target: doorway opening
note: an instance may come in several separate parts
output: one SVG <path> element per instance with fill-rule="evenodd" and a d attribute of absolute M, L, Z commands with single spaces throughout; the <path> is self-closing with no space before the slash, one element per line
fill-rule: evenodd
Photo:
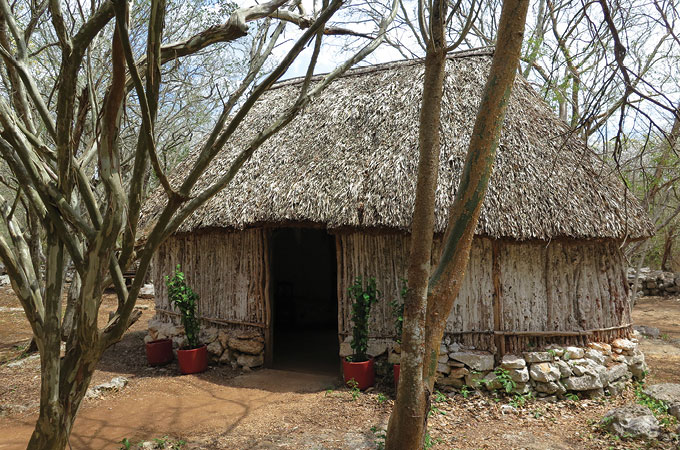
<path fill-rule="evenodd" d="M 280 228 L 272 231 L 270 240 L 271 260 L 273 323 L 273 367 L 278 369 L 325 373 L 338 373 L 340 367 L 338 333 L 337 276 L 335 238 L 322 229 L 302 228 Z"/>

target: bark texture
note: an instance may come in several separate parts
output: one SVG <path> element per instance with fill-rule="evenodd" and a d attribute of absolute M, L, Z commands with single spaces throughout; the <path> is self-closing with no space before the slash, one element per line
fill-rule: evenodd
<path fill-rule="evenodd" d="M 422 448 L 426 429 L 430 395 L 434 386 L 439 349 L 446 321 L 465 274 L 474 232 L 488 185 L 507 105 L 517 70 L 529 0 L 506 0 L 503 5 L 495 54 L 478 112 L 456 198 L 452 206 L 441 259 L 425 290 L 420 275 L 429 265 L 433 228 L 426 228 L 432 221 L 434 206 L 419 206 L 418 202 L 433 196 L 436 185 L 437 166 L 430 170 L 424 165 L 439 153 L 438 137 L 423 138 L 423 134 L 439 133 L 438 128 L 433 128 L 427 114 L 421 113 L 421 128 L 419 174 L 412 234 L 412 250 L 409 273 L 409 293 L 406 300 L 401 373 L 396 403 L 389 422 L 386 444 L 388 450 L 414 450 Z M 445 60 L 437 58 L 437 53 L 428 48 L 422 110 L 429 108 L 441 109 L 441 105 L 433 105 L 426 100 L 442 97 L 441 84 L 438 92 L 427 92 L 437 86 L 429 80 L 427 74 L 427 61 L 439 64 L 442 71 Z M 434 3 L 430 29 L 434 35 L 443 24 L 438 23 L 437 13 L 438 8 Z M 431 218 L 419 217 L 421 213 L 431 213 Z M 423 147 L 423 143 L 431 143 L 431 147 Z M 429 243 L 427 250 L 420 247 Z M 421 221 L 425 226 L 416 228 Z M 423 153 L 431 155 L 423 159 Z"/>

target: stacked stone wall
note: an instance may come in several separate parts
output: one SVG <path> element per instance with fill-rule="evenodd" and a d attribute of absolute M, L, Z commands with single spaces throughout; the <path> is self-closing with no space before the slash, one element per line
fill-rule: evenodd
<path fill-rule="evenodd" d="M 652 270 L 649 268 L 642 268 L 637 279 L 637 291 L 640 296 L 667 296 L 678 295 L 680 292 L 680 273 L 666 272 L 658 270 Z M 635 287 L 636 268 L 629 268 L 627 274 L 628 282 L 631 290 Z"/>
<path fill-rule="evenodd" d="M 239 367 L 250 369 L 264 365 L 264 337 L 262 332 L 258 330 L 238 329 L 223 327 L 202 327 L 199 336 L 200 343 L 206 344 L 211 363 L 218 364 L 230 364 L 235 368 Z M 153 340 L 169 338 L 173 341 L 173 347 L 174 351 L 187 345 L 187 339 L 183 327 L 177 323 L 163 321 L 155 318 L 149 321 L 148 333 L 144 342 L 149 342 Z"/>

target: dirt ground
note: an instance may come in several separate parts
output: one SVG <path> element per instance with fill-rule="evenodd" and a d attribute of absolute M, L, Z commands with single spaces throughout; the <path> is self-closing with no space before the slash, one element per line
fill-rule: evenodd
<path fill-rule="evenodd" d="M 161 368 L 147 367 L 144 353 L 143 339 L 147 322 L 153 315 L 153 300 L 140 300 L 142 317 L 128 332 L 122 341 L 107 351 L 94 376 L 92 386 L 119 376 L 129 378 L 129 385 L 119 392 L 104 393 L 102 398 L 84 400 L 70 441 L 74 450 L 120 449 L 124 438 L 134 443 L 154 439 L 185 442 L 183 449 L 290 449 L 339 450 L 380 448 L 392 403 L 393 390 L 388 380 L 380 381 L 373 391 L 361 394 L 355 399 L 336 377 L 264 369 L 244 374 L 229 367 L 212 367 L 204 374 L 181 376 L 175 363 Z M 433 450 L 470 449 L 581 449 L 676 448 L 676 442 L 647 443 L 616 440 L 599 430 L 596 424 L 607 410 L 631 400 L 633 392 L 626 392 L 623 397 L 563 402 L 554 404 L 531 401 L 515 410 L 507 406 L 508 399 L 495 400 L 489 396 L 440 397 L 429 420 L 430 440 Z M 21 353 L 30 338 L 30 329 L 11 290 L 0 287 L 0 450 L 24 449 L 32 431 L 38 407 L 39 381 L 39 359 L 35 356 L 21 359 Z M 680 382 L 680 298 L 650 298 L 638 300 L 634 313 L 634 323 L 660 328 L 660 339 L 642 339 L 641 344 L 651 370 L 649 382 Z M 115 307 L 115 296 L 105 296 L 102 319 Z"/>

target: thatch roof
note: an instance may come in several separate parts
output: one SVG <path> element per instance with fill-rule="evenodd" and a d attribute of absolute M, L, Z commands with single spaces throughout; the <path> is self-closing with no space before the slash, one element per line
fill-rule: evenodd
<path fill-rule="evenodd" d="M 333 83 L 290 124 L 261 147 L 243 167 L 230 186 L 209 201 L 186 221 L 180 232 L 209 227 L 243 228 L 262 223 L 310 222 L 324 224 L 329 228 L 363 227 L 409 230 L 414 201 L 418 158 L 417 141 L 423 70 L 422 62 L 407 61 L 355 69 Z M 519 239 L 549 239 L 558 237 L 636 239 L 650 235 L 649 219 L 612 170 L 585 146 L 551 110 L 523 78 L 515 82 L 494 170 L 477 230 L 478 234 Z M 448 208 L 455 194 L 477 108 L 491 60 L 489 53 L 451 57 L 448 61 L 443 107 L 441 163 L 436 202 L 436 231 L 444 232 Z M 244 144 L 296 99 L 300 79 L 282 82 L 263 96 L 226 148 L 196 186 L 199 190 L 226 170 L 234 156 Z M 156 194 L 146 205 L 147 219 L 152 219 L 165 196 Z M 175 170 L 171 177 L 179 185 L 190 166 L 190 158 Z"/>

